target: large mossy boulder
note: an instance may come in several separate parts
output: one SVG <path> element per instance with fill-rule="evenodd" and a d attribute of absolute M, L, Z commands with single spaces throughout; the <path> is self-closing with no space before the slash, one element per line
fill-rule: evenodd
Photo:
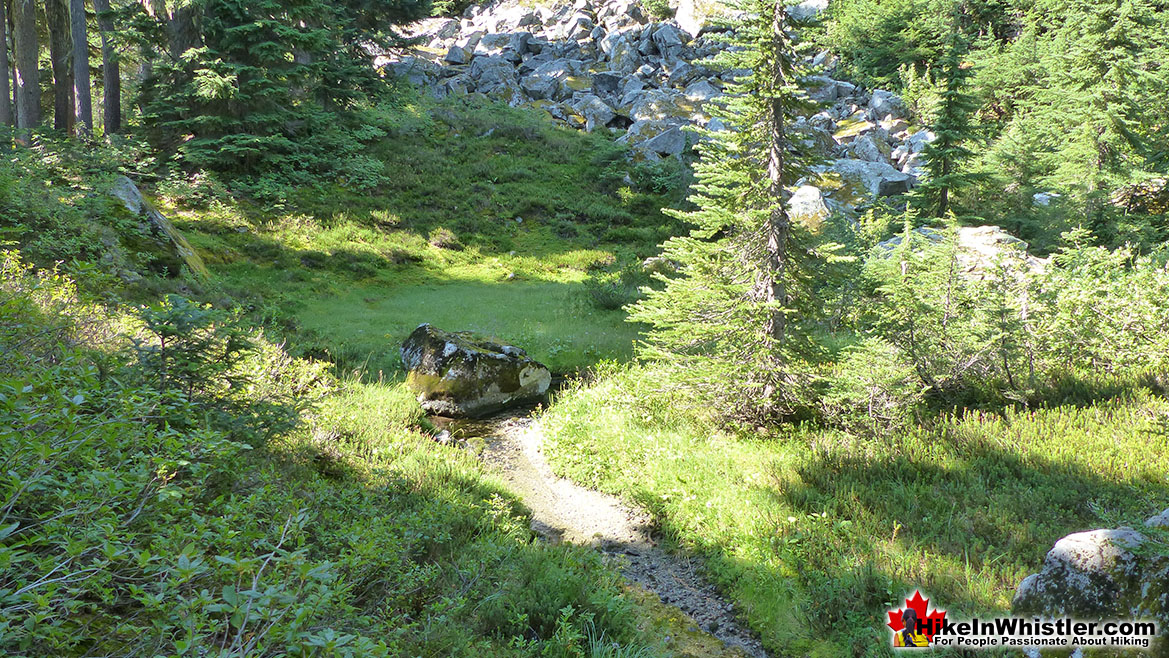
<path fill-rule="evenodd" d="M 1147 520 L 1144 532 L 1131 528 L 1101 529 L 1071 534 L 1059 540 L 1047 554 L 1040 571 L 1025 578 L 1018 588 L 1011 605 L 1013 614 L 1052 617 L 1068 617 L 1087 620 L 1149 620 L 1158 622 L 1162 635 L 1150 652 L 1153 656 L 1169 656 L 1169 643 L 1165 639 L 1169 624 L 1169 555 L 1165 554 L 1163 546 L 1148 535 L 1169 530 L 1169 508 L 1162 513 Z"/>
<path fill-rule="evenodd" d="M 537 401 L 545 395 L 551 382 L 550 372 L 545 366 L 528 357 L 525 351 L 517 347 L 479 339 L 466 332 L 450 333 L 423 323 L 403 343 L 401 353 L 409 387 L 417 393 L 419 402 L 427 412 L 450 417 L 480 417 L 513 406 Z"/>

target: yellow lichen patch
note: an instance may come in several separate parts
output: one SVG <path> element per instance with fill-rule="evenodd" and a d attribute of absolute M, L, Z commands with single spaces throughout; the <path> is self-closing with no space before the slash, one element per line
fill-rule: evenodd
<path fill-rule="evenodd" d="M 539 109 L 551 112 L 551 108 L 555 105 L 555 103 L 546 99 L 536 99 L 524 103 L 520 106 L 535 109 Z"/>
<path fill-rule="evenodd" d="M 864 119 L 863 114 L 858 113 L 840 121 L 837 125 L 837 131 L 833 134 L 833 138 L 839 143 L 845 143 L 858 136 L 867 130 L 873 127 L 874 124 Z"/>
<path fill-rule="evenodd" d="M 444 49 L 427 46 L 418 46 L 413 49 L 418 55 L 430 59 L 443 56 L 446 54 L 446 50 Z"/>
<path fill-rule="evenodd" d="M 865 188 L 854 181 L 846 179 L 836 172 L 825 172 L 819 176 L 813 184 L 821 189 L 824 194 L 835 201 L 855 206 L 867 200 L 868 194 Z"/>
<path fill-rule="evenodd" d="M 583 91 L 592 88 L 591 80 L 588 78 L 577 76 L 567 76 L 563 81 L 566 86 L 575 91 Z"/>

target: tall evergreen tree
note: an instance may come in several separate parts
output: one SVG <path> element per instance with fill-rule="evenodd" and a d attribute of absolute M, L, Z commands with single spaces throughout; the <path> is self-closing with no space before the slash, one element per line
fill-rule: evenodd
<path fill-rule="evenodd" d="M 10 126 L 14 124 L 13 110 L 11 102 L 9 71 L 10 66 L 9 59 L 7 4 L 7 0 L 0 0 L 0 83 L 0 124 Z"/>
<path fill-rule="evenodd" d="M 71 56 L 71 35 L 68 6 L 66 0 L 45 0 L 44 4 L 46 24 L 48 31 L 50 60 L 53 78 L 54 114 L 54 129 L 65 132 L 72 132 L 75 115 L 73 74 Z"/>
<path fill-rule="evenodd" d="M 785 330 L 786 274 L 791 226 L 784 202 L 783 178 L 785 157 L 788 146 L 785 131 L 785 95 L 788 91 L 788 80 L 792 73 L 792 63 L 788 44 L 786 7 L 780 0 L 774 5 L 770 48 L 766 56 L 769 66 L 769 97 L 767 106 L 768 140 L 769 151 L 767 172 L 770 206 L 767 225 L 765 287 L 765 302 L 772 307 L 766 323 L 766 332 L 774 342 L 783 343 Z"/>
<path fill-rule="evenodd" d="M 27 133 L 41 123 L 41 105 L 38 61 L 39 49 L 36 26 L 36 6 L 34 0 L 13 0 L 13 37 L 16 72 L 16 121 L 18 141 L 27 142 Z"/>
<path fill-rule="evenodd" d="M 1169 138 L 1164 119 L 1169 113 L 1169 45 L 1163 36 L 1169 32 L 1169 13 L 1152 0 L 1040 0 L 1028 14 L 1026 28 L 1018 43 L 1028 49 L 1022 61 L 1029 71 L 1028 84 L 1018 91 L 1018 108 L 992 151 L 999 161 L 1032 163 L 1036 182 L 1045 189 L 1061 191 L 1084 211 L 1097 235 L 1109 240 L 1114 233 L 1112 196 L 1119 190 L 1165 176 L 1168 163 L 1162 156 L 1169 151 Z"/>
<path fill-rule="evenodd" d="M 936 115 L 932 128 L 937 138 L 923 149 L 928 176 L 916 190 L 916 203 L 922 212 L 941 218 L 950 213 L 953 191 L 972 180 L 973 174 L 963 167 L 972 154 L 966 143 L 970 136 L 970 115 L 978 106 L 977 101 L 967 90 L 971 73 L 969 64 L 964 61 L 969 49 L 968 41 L 963 35 L 957 6 L 955 6 L 944 57 L 937 63 L 940 91 Z"/>
<path fill-rule="evenodd" d="M 681 265 L 677 275 L 659 276 L 661 289 L 647 289 L 645 298 L 631 307 L 630 319 L 652 326 L 639 350 L 643 356 L 658 362 L 670 372 L 669 385 L 684 386 L 696 403 L 717 406 L 722 414 L 755 420 L 761 416 L 794 413 L 801 405 L 804 365 L 814 351 L 809 329 L 815 319 L 803 248 L 796 248 L 799 230 L 787 218 L 784 187 L 800 177 L 798 147 L 787 139 L 785 128 L 803 101 L 797 88 L 789 21 L 783 5 L 756 0 L 728 38 L 731 47 L 716 58 L 714 65 L 753 72 L 728 86 L 727 106 L 712 112 L 731 129 L 703 134 L 690 199 L 697 209 L 687 212 L 671 212 L 695 226 L 689 235 L 671 239 L 663 245 L 663 257 Z"/>
<path fill-rule="evenodd" d="M 102 52 L 103 128 L 106 135 L 120 133 L 122 120 L 121 97 L 121 78 L 120 63 L 113 45 L 113 34 L 114 28 L 109 0 L 93 0 L 100 36 Z"/>
<path fill-rule="evenodd" d="M 345 149 L 360 146 L 355 135 L 369 129 L 348 120 L 354 106 L 386 86 L 372 65 L 371 45 L 387 44 L 387 35 L 394 24 L 423 17 L 429 3 L 404 0 L 389 2 L 305 0 L 203 0 L 195 12 L 172 11 L 168 16 L 163 0 L 151 0 L 155 32 L 142 31 L 143 56 L 152 63 L 152 72 L 143 86 L 143 117 L 153 142 L 161 148 L 178 150 L 185 166 L 253 176 L 276 175 L 287 181 L 300 175 L 307 181 L 326 174 L 351 155 Z M 158 30 L 166 34 L 170 53 L 157 53 Z"/>
<path fill-rule="evenodd" d="M 84 0 L 70 0 L 70 18 L 73 61 L 73 71 L 76 125 L 79 133 L 90 134 L 93 126 L 92 95 L 90 78 L 87 21 Z"/>
<path fill-rule="evenodd" d="M 1088 215 L 1098 232 L 1107 233 L 1104 223 L 1109 195 L 1120 186 L 1158 175 L 1149 159 L 1151 127 L 1164 124 L 1165 94 L 1169 94 L 1168 79 L 1162 58 L 1166 55 L 1164 10 L 1145 0 L 1110 0 L 1088 3 L 1078 0 L 1070 3 L 1082 19 L 1066 21 L 1058 31 L 1054 50 L 1048 53 L 1053 73 L 1052 84 L 1036 96 L 1037 107 L 1050 102 L 1045 114 L 1066 131 L 1052 155 L 1054 167 L 1048 181 L 1058 187 L 1079 191 L 1086 205 Z"/>

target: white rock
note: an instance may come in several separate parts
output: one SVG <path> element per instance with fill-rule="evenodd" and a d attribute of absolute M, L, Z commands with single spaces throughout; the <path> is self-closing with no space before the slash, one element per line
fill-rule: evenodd
<path fill-rule="evenodd" d="M 906 109 L 903 102 L 899 96 L 890 92 L 882 90 L 874 90 L 869 104 L 869 108 L 872 116 L 877 119 L 890 116 L 897 117 L 904 117 Z"/>
<path fill-rule="evenodd" d="M 809 20 L 817 17 L 828 8 L 829 0 L 807 0 L 795 5 L 788 5 L 787 12 L 790 17 L 799 21 Z"/>
<path fill-rule="evenodd" d="M 792 221 L 799 223 L 814 231 L 821 230 L 830 213 L 827 203 L 820 189 L 811 185 L 803 185 L 796 190 L 789 199 L 789 213 Z"/>
<path fill-rule="evenodd" d="M 1033 194 L 1032 200 L 1032 205 L 1045 207 L 1049 206 L 1055 200 L 1061 197 L 1060 193 L 1052 192 L 1040 192 Z"/>
<path fill-rule="evenodd" d="M 721 95 L 721 90 L 716 87 L 707 80 L 703 79 L 693 83 L 684 89 L 684 95 L 690 100 L 698 102 L 706 102 Z"/>

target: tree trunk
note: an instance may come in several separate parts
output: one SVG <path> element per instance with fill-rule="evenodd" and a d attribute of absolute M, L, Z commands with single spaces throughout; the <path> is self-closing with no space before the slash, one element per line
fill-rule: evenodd
<path fill-rule="evenodd" d="M 165 0 L 143 0 L 142 4 L 150 16 L 159 20 L 164 20 L 168 17 L 168 13 Z"/>
<path fill-rule="evenodd" d="M 74 121 L 74 101 L 72 68 L 70 58 L 71 53 L 70 42 L 69 15 L 65 0 L 45 0 L 45 15 L 48 28 L 50 58 L 54 82 L 54 129 L 71 133 Z"/>
<path fill-rule="evenodd" d="M 102 51 L 103 109 L 104 133 L 108 135 L 120 132 L 122 119 L 121 104 L 121 83 L 120 64 L 110 41 L 114 26 L 109 14 L 110 8 L 109 0 L 93 0 L 100 34 Z"/>
<path fill-rule="evenodd" d="M 39 45 L 36 28 L 36 7 L 33 0 L 13 0 L 13 35 L 16 70 L 16 123 L 18 131 L 18 142 L 27 143 L 28 132 L 40 124 L 41 119 L 40 106 L 40 90 L 38 64 Z"/>
<path fill-rule="evenodd" d="M 13 109 L 11 103 L 9 72 L 8 41 L 8 25 L 6 4 L 8 0 L 0 0 L 0 81 L 2 81 L 2 94 L 0 94 L 0 124 L 13 126 Z"/>
<path fill-rule="evenodd" d="M 92 96 L 90 77 L 87 23 L 85 9 L 85 0 L 70 0 L 70 18 L 73 54 L 75 113 L 78 134 L 91 134 L 93 125 Z"/>
<path fill-rule="evenodd" d="M 945 155 L 946 160 L 943 161 L 941 170 L 943 179 L 947 181 L 939 191 L 939 199 L 936 217 L 940 218 L 945 217 L 949 209 L 950 187 L 948 180 L 950 174 L 951 164 L 949 160 L 949 156 Z"/>
<path fill-rule="evenodd" d="M 786 8 L 783 1 L 776 2 L 772 27 L 773 50 L 770 75 L 772 88 L 768 108 L 769 138 L 769 150 L 768 173 L 771 208 L 766 229 L 766 283 L 765 298 L 768 303 L 781 306 L 772 310 L 767 321 L 766 332 L 777 344 L 783 341 L 786 322 L 783 306 L 786 302 L 785 273 L 787 262 L 787 246 L 790 234 L 790 221 L 782 201 L 783 188 L 782 181 L 785 145 L 784 106 L 781 95 L 786 84 L 786 69 L 784 62 Z"/>
<path fill-rule="evenodd" d="M 169 46 L 171 55 L 177 61 L 188 49 L 200 47 L 201 43 L 201 37 L 198 27 L 198 8 L 194 6 L 186 6 L 172 10 L 168 22 L 168 34 L 170 42 Z"/>

